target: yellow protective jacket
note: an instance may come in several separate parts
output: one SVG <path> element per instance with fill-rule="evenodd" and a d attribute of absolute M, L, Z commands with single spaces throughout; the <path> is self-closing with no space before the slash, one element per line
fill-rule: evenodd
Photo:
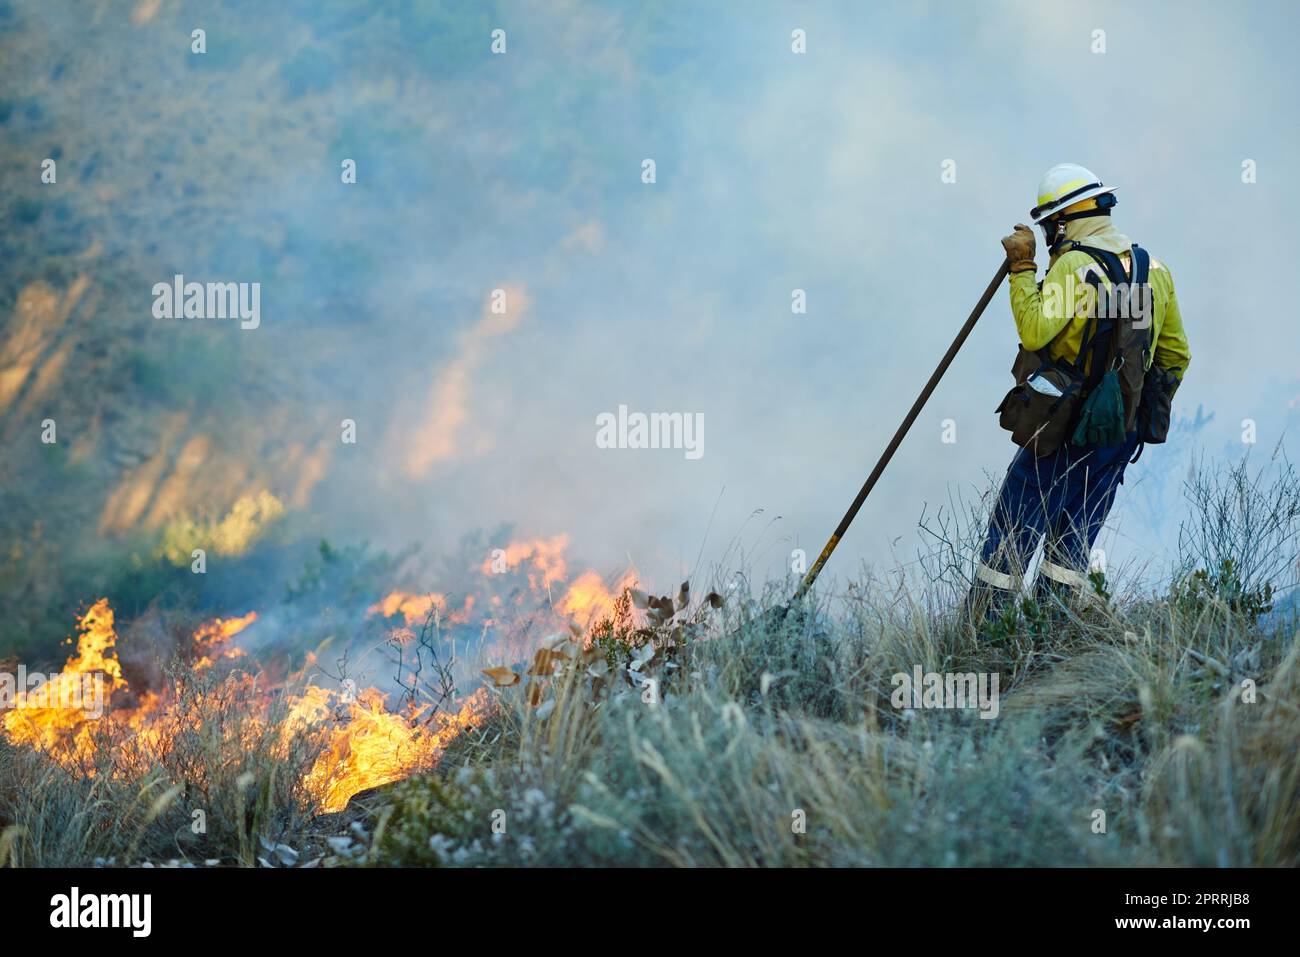
<path fill-rule="evenodd" d="M 1071 250 L 1053 257 L 1040 291 L 1033 271 L 1027 270 L 1010 274 L 1010 303 L 1020 339 L 1025 348 L 1034 352 L 1047 346 L 1052 359 L 1076 360 L 1094 293 L 1084 276 L 1095 269 L 1109 287 L 1095 260 L 1086 252 Z M 1169 269 L 1152 256 L 1149 277 L 1153 300 L 1152 339 L 1154 346 L 1147 368 L 1153 363 L 1174 373 L 1181 381 L 1191 357 Z M 1120 255 L 1126 269 L 1130 269 L 1129 254 L 1133 241 L 1115 229 L 1107 215 L 1074 220 L 1066 224 L 1066 238 Z"/>

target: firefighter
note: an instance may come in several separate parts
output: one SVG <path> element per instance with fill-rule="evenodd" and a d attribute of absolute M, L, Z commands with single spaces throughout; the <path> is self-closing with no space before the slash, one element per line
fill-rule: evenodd
<path fill-rule="evenodd" d="M 1112 505 L 1126 467 L 1146 443 L 1162 442 L 1168 429 L 1170 401 L 1188 367 L 1191 357 L 1169 269 L 1117 230 L 1110 219 L 1116 192 L 1083 166 L 1060 163 L 1043 176 L 1031 218 L 1042 229 L 1050 257 L 1045 280 L 1036 283 L 1035 235 L 1022 223 L 1001 240 L 1009 262 L 1010 301 L 1025 368 L 1007 401 L 1028 416 L 1041 407 L 1042 422 L 1017 422 L 1019 435 L 1032 434 L 1010 464 L 993 511 L 966 608 L 977 621 L 999 615 L 1009 600 L 1021 594 L 1025 572 L 1041 539 L 1045 544 L 1035 589 L 1036 597 L 1068 603 L 1095 597 L 1088 575 L 1092 547 Z M 1116 302 L 1146 304 L 1135 318 L 1114 309 Z"/>

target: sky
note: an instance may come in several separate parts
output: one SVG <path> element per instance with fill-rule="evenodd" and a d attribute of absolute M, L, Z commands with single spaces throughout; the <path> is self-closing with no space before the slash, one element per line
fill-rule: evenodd
<path fill-rule="evenodd" d="M 1285 230 L 1300 212 L 1300 189 L 1288 165 L 1299 149 L 1295 108 L 1297 8 L 1285 3 L 604 3 L 567 1 L 493 4 L 300 4 L 293 19 L 262 26 L 256 4 L 142 4 L 114 41 L 136 113 L 118 145 L 184 140 L 209 159 L 201 180 L 217 199 L 187 206 L 185 189 L 126 191 L 141 220 L 122 241 L 158 250 L 136 287 L 143 315 L 152 283 L 172 276 L 263 282 L 261 327 L 227 332 L 320 435 L 353 418 L 359 443 L 337 451 L 303 509 L 336 533 L 396 547 L 417 539 L 432 556 L 475 530 L 511 525 L 519 537 L 570 535 L 572 555 L 612 576 L 629 564 L 664 585 L 691 571 L 742 567 L 761 579 L 786 573 L 793 548 L 817 553 L 1002 259 L 999 238 L 1028 217 L 1042 171 L 1059 162 L 1082 163 L 1118 189 L 1114 223 L 1171 269 L 1194 358 L 1174 408 L 1187 421 L 1130 469 L 1105 541 L 1117 556 L 1167 561 L 1182 507 L 1179 488 L 1194 459 L 1267 459 L 1280 441 L 1294 446 L 1300 399 L 1295 311 L 1281 289 L 1296 273 Z M 1005 289 L 999 291 L 844 540 L 828 571 L 835 577 L 912 562 L 925 543 L 917 522 L 954 502 L 979 503 L 1016 451 L 992 412 L 1009 386 L 1016 341 Z M 619 409 L 703 416 L 703 452 L 598 448 L 597 417 Z M 22 5 L 26 17 L 49 17 L 50 33 L 95 30 L 67 8 Z M 174 159 L 147 148 L 133 163 L 182 178 Z M 207 24 L 207 60 L 186 50 L 190 26 Z M 356 159 L 357 183 L 339 182 L 342 159 Z M 187 326 L 165 329 L 180 356 Z M 1256 421 L 1256 444 L 1242 443 L 1243 419 Z M 807 313 L 791 312 L 793 290 L 805 290 Z M 506 52 L 492 54 L 492 30 L 505 30 Z M 793 30 L 805 31 L 806 53 L 791 51 Z M 955 422 L 956 442 L 941 441 L 946 419 Z M 490 308 L 499 288 L 508 311 Z"/>

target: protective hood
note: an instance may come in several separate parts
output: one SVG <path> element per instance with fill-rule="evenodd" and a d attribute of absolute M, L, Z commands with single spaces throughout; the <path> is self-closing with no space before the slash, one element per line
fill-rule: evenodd
<path fill-rule="evenodd" d="M 1109 216 L 1091 216 L 1070 221 L 1065 224 L 1065 237 L 1067 241 L 1073 240 L 1093 247 L 1118 254 L 1129 252 L 1133 241 L 1114 227 Z M 1055 262 L 1059 254 L 1050 256 L 1051 263 Z M 1059 248 L 1063 250 L 1067 248 L 1067 244 L 1062 244 Z"/>

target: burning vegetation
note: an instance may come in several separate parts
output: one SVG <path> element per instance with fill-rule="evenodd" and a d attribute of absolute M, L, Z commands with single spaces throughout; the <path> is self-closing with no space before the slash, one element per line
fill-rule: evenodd
<path fill-rule="evenodd" d="M 449 668 L 438 658 L 441 627 L 469 625 L 477 603 L 471 594 L 449 611 L 446 595 L 392 590 L 367 608 L 367 615 L 404 622 L 386 631 L 387 645 L 396 652 L 398 694 L 343 678 L 335 688 L 312 683 L 304 672 L 271 681 L 245 647 L 234 641 L 260 620 L 256 610 L 237 617 L 218 617 L 196 627 L 168 670 L 168 686 L 135 688 L 123 673 L 114 613 L 107 599 L 97 600 L 78 620 L 76 648 L 59 673 L 0 716 L 0 729 L 9 744 L 33 748 L 67 771 L 93 778 L 99 771 L 101 751 L 117 749 L 121 773 L 140 771 L 164 760 L 183 714 L 201 722 L 204 702 L 230 697 L 243 702 L 242 729 L 227 742 L 245 748 L 269 736 L 276 754 L 286 755 L 300 739 L 316 752 L 301 774 L 301 786 L 316 813 L 341 813 L 353 796 L 435 767 L 448 744 L 489 717 L 492 706 L 486 687 L 459 700 Z M 507 570 L 518 570 L 529 583 L 529 596 L 562 585 L 566 572 L 563 551 L 568 539 L 515 542 L 502 552 Z M 613 609 L 617 596 L 595 572 L 587 572 L 562 591 L 553 614 L 585 624 Z M 98 691 L 99 708 L 68 706 L 79 701 L 84 687 Z M 432 662 L 442 683 L 435 691 L 422 684 L 422 671 Z M 535 608 L 522 630 L 516 621 L 515 636 L 530 634 L 541 615 Z M 478 627 L 500 625 L 490 614 L 474 616 Z M 485 607 L 502 611 L 500 598 Z M 316 655 L 307 655 L 307 667 L 316 664 Z M 515 613 L 524 603 L 516 594 Z M 629 572 L 619 588 L 634 580 Z"/>
<path fill-rule="evenodd" d="M 340 812 L 353 795 L 433 766 L 447 741 L 480 720 L 486 711 L 485 695 L 476 693 L 455 714 L 427 714 L 428 706 L 390 712 L 385 694 L 377 688 L 341 692 L 314 685 L 292 694 L 285 686 L 260 685 L 247 673 L 230 671 L 220 680 L 227 686 L 246 689 L 248 717 L 261 726 L 271 722 L 269 704 L 283 695 L 288 711 L 276 724 L 286 744 L 297 734 L 320 736 L 322 747 L 303 782 L 321 812 Z M 84 709 L 57 705 L 58 684 L 89 678 L 104 684 L 110 697 L 131 698 L 118 657 L 113 612 L 106 599 L 100 599 L 80 619 L 76 653 L 67 659 L 63 671 L 17 708 L 3 714 L 3 731 L 12 743 L 32 746 L 69 770 L 94 774 L 94 753 L 125 730 L 133 739 L 130 749 L 139 762 L 158 759 L 153 752 L 165 740 L 155 729 L 175 716 L 175 699 L 152 688 L 135 697 L 134 703 L 109 708 L 103 715 L 91 715 Z M 256 612 L 238 618 L 216 619 L 195 630 L 190 663 L 194 676 L 212 669 L 217 662 L 239 662 L 247 653 L 229 642 L 257 619 Z"/>

